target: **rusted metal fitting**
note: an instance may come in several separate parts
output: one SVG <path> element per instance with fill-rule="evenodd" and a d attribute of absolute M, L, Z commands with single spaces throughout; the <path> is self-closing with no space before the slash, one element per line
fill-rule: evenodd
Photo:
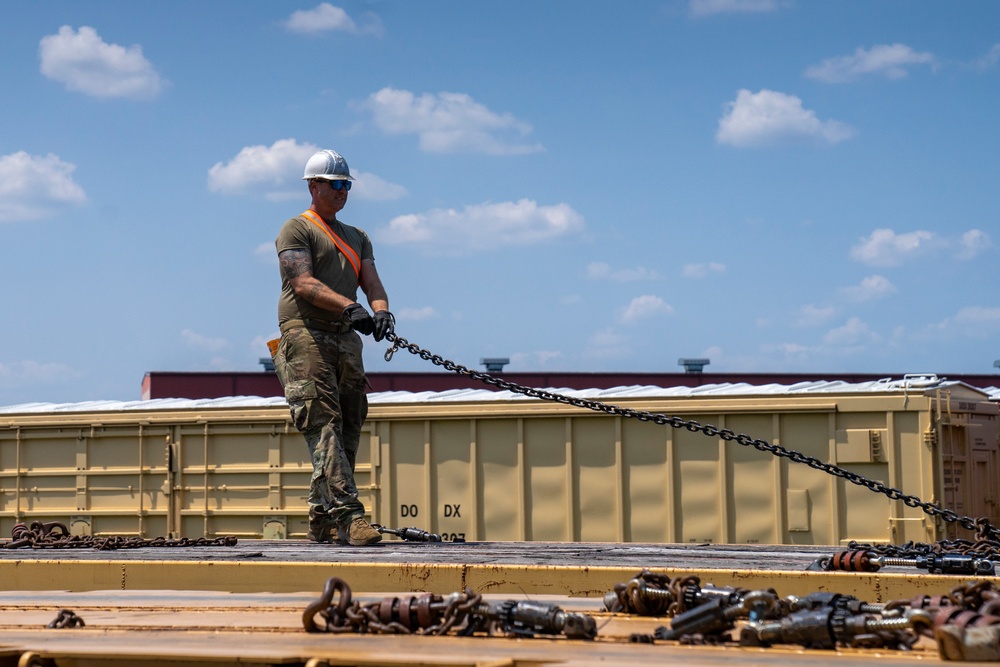
<path fill-rule="evenodd" d="M 563 635 L 571 639 L 593 640 L 597 634 L 596 620 L 589 615 L 564 611 L 557 606 L 530 601 L 515 601 L 511 600 L 500 604 L 491 615 L 495 615 L 500 628 L 506 633 L 518 636 L 533 636 L 537 634 L 554 635 Z"/>
<path fill-rule="evenodd" d="M 956 607 L 946 607 L 939 610 L 933 618 L 933 624 L 935 628 L 939 628 L 945 625 L 952 625 L 960 628 L 973 627 L 983 627 L 996 625 L 1000 625 L 1000 616 L 989 615 L 955 606 Z"/>
<path fill-rule="evenodd" d="M 836 571 L 867 572 L 875 572 L 879 570 L 881 565 L 873 561 L 875 554 L 866 550 L 848 550 L 836 553 L 831 557 L 828 569 Z"/>
<path fill-rule="evenodd" d="M 886 609 L 885 605 L 872 604 L 863 601 L 854 596 L 830 592 L 814 592 L 802 597 L 792 596 L 785 598 L 789 613 L 794 613 L 799 611 L 821 609 L 827 607 L 846 610 L 853 614 L 874 614 L 883 615 Z"/>
<path fill-rule="evenodd" d="M 48 624 L 47 628 L 57 629 L 85 627 L 85 623 L 83 619 L 70 610 L 62 609 L 58 613 L 55 619 Z"/>
<path fill-rule="evenodd" d="M 381 534 L 389 534 L 399 537 L 405 541 L 420 542 L 442 542 L 442 535 L 435 534 L 416 527 L 409 527 L 397 529 L 388 527 L 378 524 L 372 524 L 372 527 Z"/>
<path fill-rule="evenodd" d="M 799 611 L 774 622 L 750 622 L 741 630 L 740 645 L 767 646 L 774 644 L 796 644 L 809 648 L 830 650 L 841 644 L 856 647 L 881 647 L 897 649 L 908 649 L 918 640 L 917 628 L 930 627 L 931 619 L 925 612 L 912 610 L 901 616 L 884 618 L 868 614 L 853 614 L 845 608 L 826 607 Z"/>
<path fill-rule="evenodd" d="M 723 597 L 715 597 L 703 604 L 674 617 L 669 628 L 663 627 L 657 629 L 656 638 L 676 641 L 684 636 L 697 634 L 705 636 L 722 634 L 734 628 L 737 619 L 748 618 L 752 622 L 760 621 L 777 611 L 780 606 L 777 596 L 771 591 L 748 591 L 736 604 L 727 604 Z"/>
<path fill-rule="evenodd" d="M 680 581 L 644 569 L 628 582 L 616 584 L 613 590 L 604 595 L 605 608 L 609 611 L 650 616 L 661 616 L 675 613 L 679 597 L 678 592 L 679 585 L 697 585 L 699 581 L 697 577 L 687 577 Z"/>

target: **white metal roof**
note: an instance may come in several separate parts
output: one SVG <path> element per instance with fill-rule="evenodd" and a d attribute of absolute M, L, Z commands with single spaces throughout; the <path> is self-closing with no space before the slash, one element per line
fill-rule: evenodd
<path fill-rule="evenodd" d="M 915 375 L 896 380 L 889 378 L 873 381 L 854 383 L 839 381 L 813 381 L 784 385 L 778 384 L 752 385 L 745 383 L 708 384 L 696 387 L 663 387 L 643 385 L 632 385 L 601 389 L 548 388 L 544 391 L 569 397 L 601 401 L 638 397 L 682 397 L 832 394 L 899 393 L 921 394 L 933 389 L 961 386 L 995 400 L 1000 400 L 1000 387 L 976 388 L 960 382 L 941 379 L 933 375 Z M 140 401 L 93 401 L 74 403 L 29 403 L 0 407 L 0 414 L 128 411 L 228 408 L 254 408 L 286 405 L 283 397 L 234 396 L 210 399 L 156 399 Z M 398 391 L 377 392 L 367 395 L 371 404 L 419 403 L 424 402 L 463 402 L 525 400 L 536 400 L 520 394 L 508 391 L 497 391 L 484 388 L 418 392 Z"/>
<path fill-rule="evenodd" d="M 645 385 L 632 385 L 601 389 L 548 388 L 543 391 L 575 398 L 606 400 L 627 397 L 647 397 L 754 396 L 792 394 L 819 394 L 902 393 L 921 394 L 931 389 L 962 386 L 987 395 L 987 391 L 959 382 L 924 374 L 897 379 L 885 378 L 880 380 L 855 383 L 840 381 L 807 381 L 788 385 L 776 384 L 754 385 L 743 383 L 729 383 L 707 384 L 695 387 L 680 386 L 664 387 Z M 534 400 L 524 395 L 509 391 L 499 391 L 484 389 L 458 389 L 439 392 L 414 392 L 398 391 L 369 394 L 369 403 L 400 403 L 440 401 Z"/>
<path fill-rule="evenodd" d="M 0 413 L 47 413 L 120 411 L 137 410 L 135 411 L 181 409 L 286 406 L 285 398 L 281 397 L 236 396 L 210 399 L 160 399 L 133 401 L 92 401 L 72 403 L 47 403 L 39 402 L 0 407 Z"/>

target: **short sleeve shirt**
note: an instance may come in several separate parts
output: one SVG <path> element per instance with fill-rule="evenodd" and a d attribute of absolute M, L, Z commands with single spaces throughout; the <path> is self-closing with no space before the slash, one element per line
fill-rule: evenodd
<path fill-rule="evenodd" d="M 313 276 L 339 294 L 355 302 L 359 285 L 358 277 L 351 263 L 321 228 L 304 216 L 300 215 L 286 221 L 279 232 L 274 244 L 278 253 L 292 249 L 308 250 L 311 255 Z M 291 319 L 310 318 L 331 321 L 340 317 L 295 296 L 289 281 L 283 275 L 281 294 L 279 298 L 278 313 L 279 324 Z M 361 260 L 374 260 L 372 243 L 364 230 L 333 220 L 326 222 L 330 229 L 353 249 Z"/>

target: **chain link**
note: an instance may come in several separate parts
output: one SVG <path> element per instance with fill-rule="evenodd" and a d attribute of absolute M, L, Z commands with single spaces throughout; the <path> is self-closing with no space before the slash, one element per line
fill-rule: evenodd
<path fill-rule="evenodd" d="M 1000 540 L 1000 530 L 990 524 L 987 518 L 974 519 L 905 493 L 898 489 L 794 450 L 727 429 L 679 417 L 622 407 L 584 398 L 567 396 L 544 390 L 524 386 L 471 369 L 432 353 L 390 331 L 385 338 L 393 344 L 385 353 L 385 360 L 390 361 L 397 350 L 402 349 L 447 370 L 497 388 L 529 397 L 609 414 L 701 433 L 728 442 L 733 441 L 742 446 L 756 449 L 815 469 L 899 501 L 911 508 L 918 508 L 928 515 L 976 532 L 979 539 Z"/>
<path fill-rule="evenodd" d="M 54 620 L 47 625 L 47 628 L 55 629 L 76 628 L 85 627 L 85 621 L 72 610 L 62 609 L 58 613 Z"/>
<path fill-rule="evenodd" d="M 159 537 L 148 539 L 138 537 L 112 536 L 72 535 L 66 525 L 60 522 L 52 522 L 44 523 L 35 521 L 28 525 L 21 523 L 15 524 L 11 532 L 11 541 L 0 543 L 0 548 L 9 549 L 25 548 L 38 549 L 93 549 L 107 551 L 148 547 L 183 547 L 236 546 L 237 540 L 236 536 L 223 536 L 215 538 L 171 538 Z"/>

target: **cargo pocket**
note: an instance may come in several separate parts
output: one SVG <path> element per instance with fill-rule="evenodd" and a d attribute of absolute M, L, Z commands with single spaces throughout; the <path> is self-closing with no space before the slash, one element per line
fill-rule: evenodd
<path fill-rule="evenodd" d="M 314 404 L 317 394 L 316 386 L 314 380 L 303 380 L 288 383 L 285 387 L 285 397 L 290 409 L 292 419 L 295 426 L 300 432 L 306 432 L 323 425 L 313 423 L 316 419 Z"/>

